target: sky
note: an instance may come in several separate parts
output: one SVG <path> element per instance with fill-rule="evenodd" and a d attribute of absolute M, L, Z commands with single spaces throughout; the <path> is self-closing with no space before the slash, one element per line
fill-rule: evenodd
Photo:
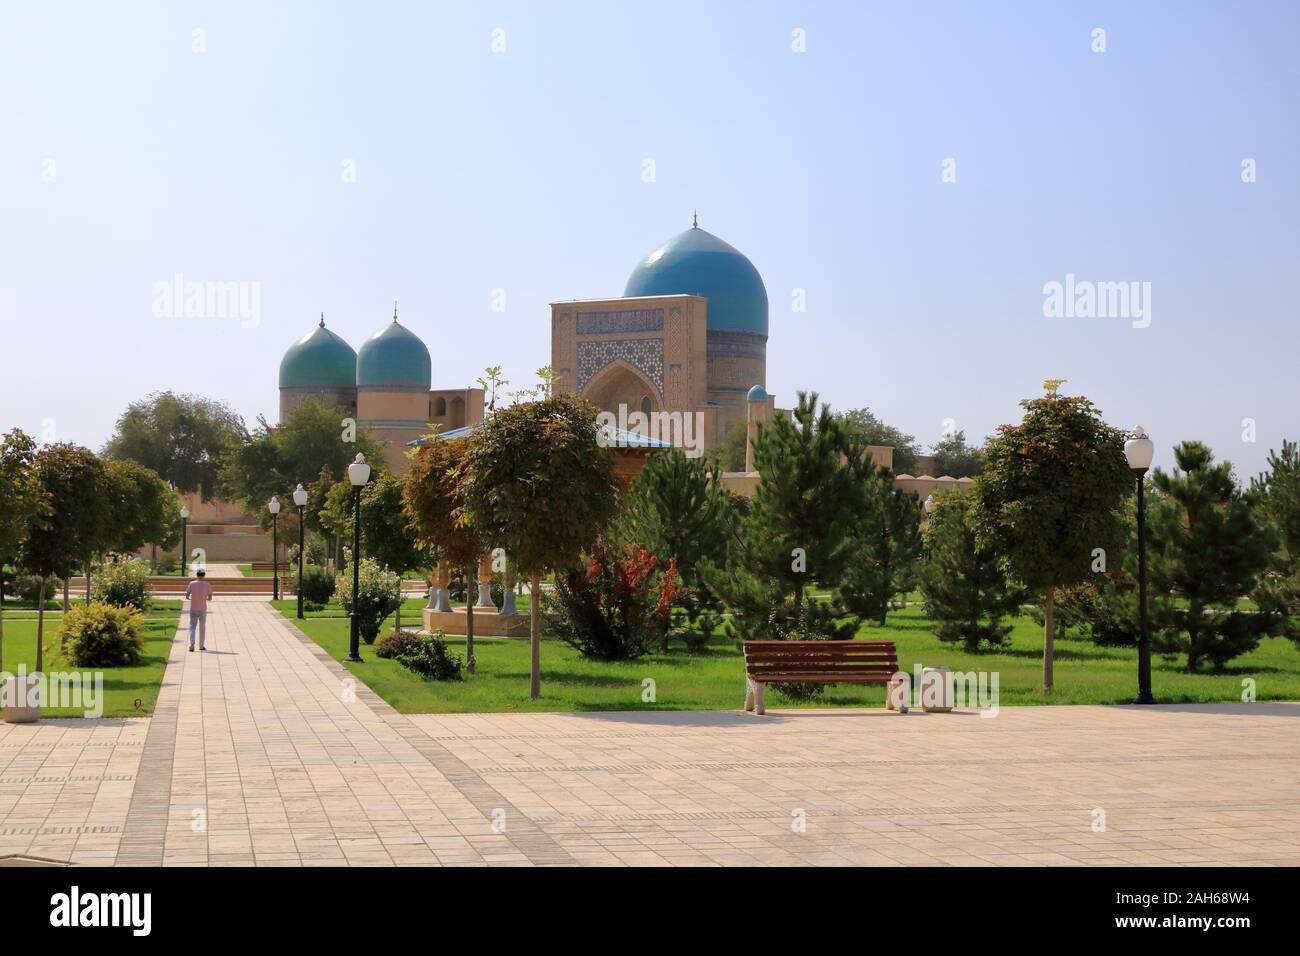
<path fill-rule="evenodd" d="M 1061 377 L 1063 393 L 1088 395 L 1115 426 L 1145 425 L 1166 468 L 1175 442 L 1199 438 L 1251 477 L 1283 439 L 1300 439 L 1300 301 L 1292 284 L 1300 254 L 1300 3 L 1134 3 L 484 2 L 5 2 L 0 8 L 0 427 L 100 448 L 128 403 L 166 388 L 224 399 L 249 421 L 276 415 L 279 359 L 319 318 L 356 346 L 398 314 L 431 347 L 434 388 L 467 387 L 491 364 L 520 386 L 550 361 L 549 302 L 618 295 L 637 261 L 692 220 L 745 252 L 763 276 L 771 305 L 767 387 L 784 407 L 808 389 L 840 409 L 866 407 L 928 446 L 954 425 L 976 440 L 1021 417 L 1017 403 Z M 1073 282 L 1136 283 L 1146 315 L 1048 315 L 1046 287 Z M 178 274 L 187 282 L 244 284 L 245 317 L 188 316 L 159 297 Z"/>

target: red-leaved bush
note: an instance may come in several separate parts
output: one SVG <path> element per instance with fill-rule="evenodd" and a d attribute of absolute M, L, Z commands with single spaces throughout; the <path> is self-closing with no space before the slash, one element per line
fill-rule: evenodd
<path fill-rule="evenodd" d="M 660 644 L 669 625 L 673 602 L 684 592 L 674 561 L 670 561 L 666 569 L 658 569 L 658 558 L 636 545 L 618 547 L 601 538 L 584 557 L 587 566 L 558 575 L 554 593 L 549 596 L 544 609 L 547 631 L 574 647 L 585 656 L 605 661 L 638 658 Z"/>

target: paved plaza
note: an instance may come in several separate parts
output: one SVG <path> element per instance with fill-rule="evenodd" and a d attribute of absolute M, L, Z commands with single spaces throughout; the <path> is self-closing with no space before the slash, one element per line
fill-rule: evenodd
<path fill-rule="evenodd" d="M 1300 864 L 1300 704 L 1004 708 L 997 716 L 851 711 L 688 712 L 491 715 L 401 715 L 369 691 L 261 600 L 224 599 L 209 618 L 207 653 L 189 653 L 178 631 L 153 718 L 45 721 L 37 725 L 0 725 L 0 852 L 93 865 L 378 865 L 1049 864 Z"/>

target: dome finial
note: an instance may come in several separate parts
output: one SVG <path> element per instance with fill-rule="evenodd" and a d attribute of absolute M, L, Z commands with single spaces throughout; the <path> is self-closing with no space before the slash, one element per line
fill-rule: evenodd
<path fill-rule="evenodd" d="M 693 213 L 693 220 L 692 229 L 698 229 L 698 214 L 696 209 Z"/>
<path fill-rule="evenodd" d="M 324 314 L 322 310 L 320 316 L 319 328 L 324 328 L 325 326 Z"/>
<path fill-rule="evenodd" d="M 398 320 L 397 302 L 395 299 L 394 305 L 393 322 L 397 322 Z"/>

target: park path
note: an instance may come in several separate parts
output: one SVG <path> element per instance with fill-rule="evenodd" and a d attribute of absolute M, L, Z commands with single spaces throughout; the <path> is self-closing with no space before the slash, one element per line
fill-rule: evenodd
<path fill-rule="evenodd" d="M 206 652 L 187 653 L 184 630 L 174 638 L 156 712 L 150 719 L 48 720 L 38 725 L 0 725 L 0 853 L 124 865 L 650 864 L 1300 864 L 1300 745 L 1300 704 L 1005 708 L 992 720 L 970 713 L 897 715 L 878 711 L 771 711 L 763 718 L 731 711 L 556 714 L 400 715 L 260 599 L 222 598 L 213 603 Z"/>

